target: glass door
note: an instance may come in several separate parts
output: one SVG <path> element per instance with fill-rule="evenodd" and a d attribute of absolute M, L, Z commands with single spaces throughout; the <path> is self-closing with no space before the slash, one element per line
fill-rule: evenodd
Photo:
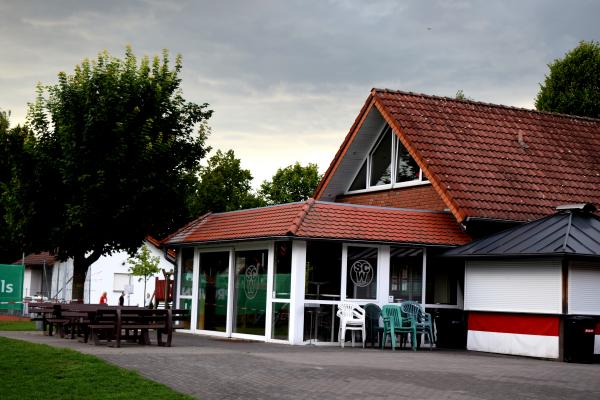
<path fill-rule="evenodd" d="M 196 326 L 198 330 L 206 330 L 222 332 L 226 332 L 227 303 L 228 295 L 229 253 L 230 252 L 206 252 L 200 254 L 198 288 L 197 323 Z"/>
<path fill-rule="evenodd" d="M 265 336 L 265 327 L 267 292 L 268 254 L 268 250 L 252 250 L 236 252 L 235 257 L 235 287 L 234 316 L 233 333 L 238 333 Z"/>

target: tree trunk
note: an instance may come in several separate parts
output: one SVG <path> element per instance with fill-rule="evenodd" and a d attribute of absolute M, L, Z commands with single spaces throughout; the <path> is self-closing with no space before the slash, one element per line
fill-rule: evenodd
<path fill-rule="evenodd" d="M 72 302 L 80 303 L 84 303 L 84 287 L 86 274 L 90 265 L 97 261 L 101 255 L 99 251 L 94 251 L 87 257 L 83 254 L 75 256 L 73 259 L 73 268 L 72 291 Z M 88 301 L 93 304 L 93 298 Z M 91 278 L 90 283 L 91 285 Z"/>
<path fill-rule="evenodd" d="M 144 309 L 146 306 L 146 302 L 145 304 L 146 296 L 146 286 L 147 280 L 145 276 L 144 279 L 144 286 L 143 303 Z"/>

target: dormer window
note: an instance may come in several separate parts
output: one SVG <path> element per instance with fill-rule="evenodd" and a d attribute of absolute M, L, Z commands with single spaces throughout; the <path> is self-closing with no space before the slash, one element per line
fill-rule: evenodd
<path fill-rule="evenodd" d="M 427 181 L 418 165 L 405 148 L 389 126 L 386 125 L 378 139 L 366 157 L 348 190 L 348 192 L 360 191 L 370 189 L 381 189 L 418 184 Z"/>

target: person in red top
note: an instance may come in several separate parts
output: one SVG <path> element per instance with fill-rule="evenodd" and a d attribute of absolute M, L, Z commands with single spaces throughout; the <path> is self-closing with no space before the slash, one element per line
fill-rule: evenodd
<path fill-rule="evenodd" d="M 107 304 L 107 292 L 103 292 L 100 298 L 99 304 Z"/>

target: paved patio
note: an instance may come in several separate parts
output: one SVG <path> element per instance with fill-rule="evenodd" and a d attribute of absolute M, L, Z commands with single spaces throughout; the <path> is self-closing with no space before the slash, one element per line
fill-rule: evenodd
<path fill-rule="evenodd" d="M 408 399 L 600 399 L 600 364 L 586 365 L 459 351 L 441 350 L 399 351 L 353 348 L 291 346 L 221 339 L 182 334 L 177 334 L 172 348 L 130 345 L 118 349 L 81 343 L 77 341 L 44 336 L 39 332 L 0 332 L 2 336 L 71 349 L 95 355 L 119 366 L 138 371 L 144 376 L 163 383 L 177 390 L 202 399 Z"/>

